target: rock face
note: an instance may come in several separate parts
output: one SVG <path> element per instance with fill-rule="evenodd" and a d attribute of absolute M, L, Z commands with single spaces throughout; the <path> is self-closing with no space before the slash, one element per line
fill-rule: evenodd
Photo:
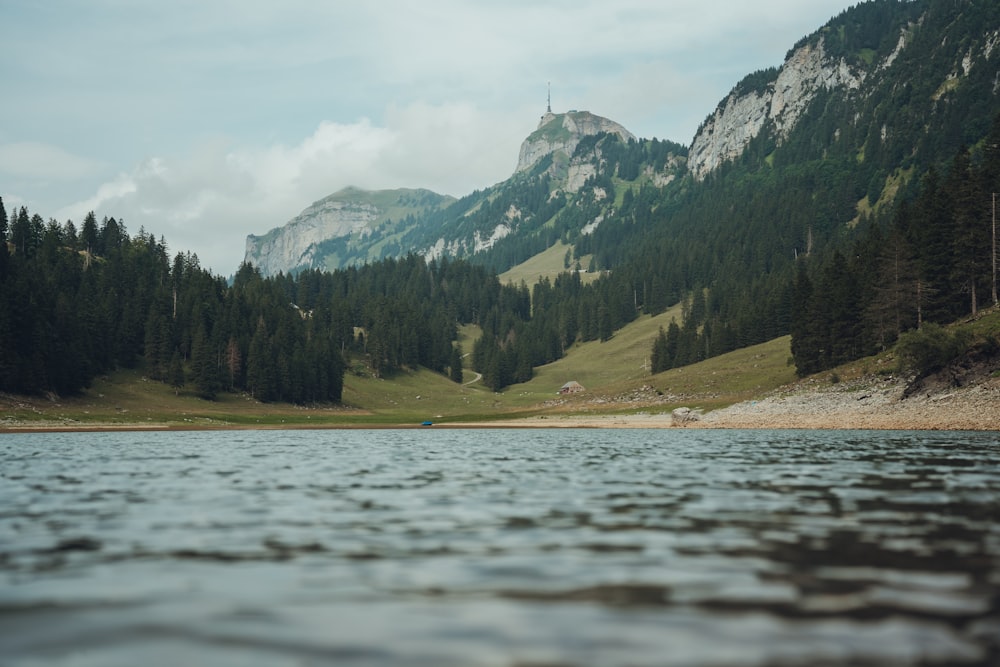
<path fill-rule="evenodd" d="M 538 127 L 521 145 L 516 173 L 529 170 L 545 157 L 552 154 L 561 154 L 568 162 L 582 138 L 602 133 L 617 134 L 624 143 L 637 138 L 618 123 L 585 111 L 571 111 L 566 113 L 557 114 L 549 112 L 542 116 Z"/>
<path fill-rule="evenodd" d="M 348 187 L 312 204 L 283 226 L 271 230 L 263 236 L 247 235 L 244 261 L 254 264 L 265 276 L 283 272 L 287 273 L 306 268 L 326 268 L 331 249 L 323 245 L 339 239 L 343 241 L 338 260 L 343 264 L 370 259 L 367 248 L 358 243 L 379 234 L 386 235 L 392 232 L 391 227 L 407 216 L 427 213 L 453 202 L 453 198 L 421 189 L 407 189 L 372 191 Z M 358 244 L 359 248 L 353 248 L 351 244 Z"/>
<path fill-rule="evenodd" d="M 276 229 L 263 236 L 248 235 L 246 242 L 245 261 L 253 263 L 265 275 L 273 275 L 279 272 L 312 265 L 318 244 L 326 240 L 365 231 L 378 217 L 378 209 L 372 204 L 335 200 L 328 197 L 311 205 L 281 228 Z"/>
<path fill-rule="evenodd" d="M 776 78 L 761 89 L 741 91 L 739 85 L 726 97 L 698 131 L 690 148 L 688 165 L 691 172 L 697 179 L 701 179 L 722 164 L 739 156 L 750 142 L 759 134 L 768 122 L 772 123 L 778 140 L 786 138 L 810 103 L 821 90 L 837 88 L 858 89 L 864 80 L 865 73 L 852 70 L 844 60 L 834 60 L 826 56 L 821 38 L 817 43 L 803 45 L 792 53 L 778 72 Z"/>

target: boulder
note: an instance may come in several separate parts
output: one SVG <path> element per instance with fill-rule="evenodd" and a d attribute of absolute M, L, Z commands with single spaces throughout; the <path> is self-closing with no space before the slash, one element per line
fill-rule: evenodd
<path fill-rule="evenodd" d="M 685 407 L 680 407 L 673 410 L 671 414 L 673 426 L 684 426 L 701 420 L 701 410 L 695 410 Z"/>

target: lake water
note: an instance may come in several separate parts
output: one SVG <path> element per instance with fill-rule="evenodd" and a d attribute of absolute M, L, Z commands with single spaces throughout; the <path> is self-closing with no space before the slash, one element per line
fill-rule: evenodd
<path fill-rule="evenodd" d="M 0 665 L 153 666 L 196 665 L 602 665 L 1000 665 L 1000 433 L 968 433 L 542 429 L 538 430 L 443 430 L 433 427 L 421 430 L 267 431 L 0 435 Z"/>

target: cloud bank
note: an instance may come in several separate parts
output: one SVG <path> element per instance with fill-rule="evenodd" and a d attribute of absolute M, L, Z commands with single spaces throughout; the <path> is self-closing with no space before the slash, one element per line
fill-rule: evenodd
<path fill-rule="evenodd" d="M 518 143 L 532 128 L 526 129 L 522 120 L 488 114 L 467 105 L 434 106 L 419 104 L 389 110 L 386 125 L 376 125 L 366 118 L 350 124 L 322 121 L 312 134 L 293 146 L 279 143 L 255 147 L 237 146 L 223 139 L 204 141 L 189 154 L 171 157 L 152 157 L 100 185 L 94 195 L 55 211 L 56 220 L 81 220 L 89 211 L 123 220 L 131 234 L 142 228 L 166 239 L 173 251 L 196 251 L 202 264 L 225 276 L 233 273 L 243 257 L 245 238 L 248 233 L 261 234 L 289 220 L 314 201 L 348 185 L 369 189 L 419 187 L 460 196 L 508 177 L 515 169 Z"/>

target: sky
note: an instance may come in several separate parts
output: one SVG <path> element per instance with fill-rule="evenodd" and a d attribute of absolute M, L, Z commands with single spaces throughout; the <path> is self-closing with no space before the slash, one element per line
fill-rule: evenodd
<path fill-rule="evenodd" d="M 165 2 L 118 0 L 2 0 L 0 16 L 0 195 L 8 214 L 23 206 L 45 218 L 80 225 L 88 211 L 122 220 L 132 236 L 142 230 L 166 239 L 170 253 L 194 251 L 203 267 L 225 277 L 234 273 L 244 256 L 246 237 L 283 225 L 310 204 L 348 185 L 369 189 L 420 187 L 459 197 L 500 182 L 513 174 L 521 142 L 538 126 L 550 84 L 552 111 L 587 110 L 618 122 L 638 137 L 667 139 L 689 146 L 699 125 L 745 74 L 781 64 L 792 45 L 855 3 L 844 0 L 458 0 L 350 2 L 339 0 L 172 0 Z"/>

